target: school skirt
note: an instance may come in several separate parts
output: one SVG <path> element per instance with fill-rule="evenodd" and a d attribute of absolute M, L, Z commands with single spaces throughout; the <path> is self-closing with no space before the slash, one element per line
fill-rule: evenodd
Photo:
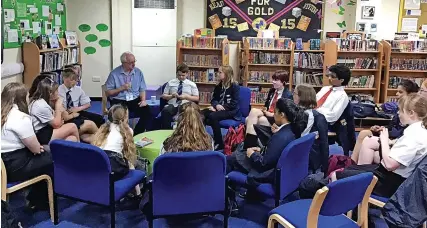
<path fill-rule="evenodd" d="M 85 124 L 84 123 L 85 118 L 80 116 L 76 117 L 65 122 L 66 123 L 74 123 L 79 130 L 81 126 L 81 125 Z"/>
<path fill-rule="evenodd" d="M 36 135 L 37 139 L 41 145 L 48 145 L 51 140 L 53 134 L 53 130 L 54 130 L 52 126 L 48 124 L 49 125 L 47 125 L 41 129 L 37 131 Z"/>
<path fill-rule="evenodd" d="M 129 165 L 127 160 L 121 153 L 113 152 L 115 151 L 104 150 L 110 160 L 111 170 L 114 174 L 113 175 L 114 182 L 121 179 L 129 173 Z"/>

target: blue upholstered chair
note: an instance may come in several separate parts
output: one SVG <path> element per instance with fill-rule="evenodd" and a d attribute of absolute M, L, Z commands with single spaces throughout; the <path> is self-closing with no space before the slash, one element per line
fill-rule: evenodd
<path fill-rule="evenodd" d="M 313 199 L 309 199 L 299 200 L 284 204 L 274 209 L 269 213 L 268 228 L 273 228 L 276 222 L 287 228 L 293 227 L 322 228 L 320 227 L 331 228 L 335 227 L 356 228 L 368 228 L 368 200 L 378 179 L 371 173 L 364 173 L 358 175 L 342 179 L 331 183 L 317 191 Z M 357 223 L 352 220 L 344 214 L 355 209 L 359 205 L 358 218 Z"/>
<path fill-rule="evenodd" d="M 113 182 L 110 162 L 105 152 L 96 146 L 62 140 L 53 140 L 50 145 L 54 166 L 54 190 L 55 200 L 58 196 L 92 204 L 109 207 L 111 214 L 111 227 L 115 227 L 115 203 L 127 195 L 130 191 L 134 190 L 136 185 L 145 181 L 146 175 L 143 171 L 135 170 L 130 170 L 128 174 L 123 179 Z M 55 222 L 57 225 L 58 219 L 58 213 L 55 209 Z"/>
<path fill-rule="evenodd" d="M 239 105 L 240 111 L 242 114 L 242 116 L 241 120 L 239 120 L 229 119 L 220 121 L 220 125 L 222 129 L 223 128 L 236 127 L 245 122 L 245 118 L 249 115 L 250 109 L 250 105 L 251 93 L 250 89 L 246 87 L 240 86 L 240 96 Z"/>
<path fill-rule="evenodd" d="M 275 172 L 275 181 L 274 185 L 269 183 L 264 183 L 258 186 L 256 190 L 266 197 L 273 198 L 275 199 L 275 206 L 278 206 L 281 200 L 293 193 L 298 187 L 301 181 L 308 175 L 309 155 L 310 151 L 316 137 L 316 133 L 311 133 L 291 142 L 285 147 L 277 164 Z M 230 181 L 238 185 L 243 186 L 247 184 L 247 175 L 236 171 L 232 171 L 227 175 L 229 180 Z"/>
<path fill-rule="evenodd" d="M 227 187 L 225 175 L 226 165 L 226 159 L 224 155 L 218 152 L 203 151 L 201 152 L 194 152 L 172 153 L 161 155 L 154 161 L 152 179 L 148 184 L 151 210 L 149 210 L 152 214 L 147 216 L 149 227 L 153 227 L 153 220 L 159 218 L 164 218 L 182 215 L 213 214 L 224 214 L 224 227 L 228 227 L 228 218 Z"/>

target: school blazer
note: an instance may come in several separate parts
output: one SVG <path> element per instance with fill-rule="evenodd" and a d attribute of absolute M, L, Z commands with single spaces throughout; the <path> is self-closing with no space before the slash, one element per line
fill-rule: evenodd
<path fill-rule="evenodd" d="M 226 89 L 225 94 L 224 104 L 223 105 L 225 109 L 225 111 L 231 112 L 234 117 L 235 120 L 240 120 L 242 116 L 239 105 L 240 99 L 240 87 L 237 83 L 233 83 L 230 87 Z M 219 84 L 215 86 L 211 102 L 212 107 L 217 107 L 215 106 L 219 104 L 221 94 L 222 86 L 222 82 L 219 83 Z"/>
<path fill-rule="evenodd" d="M 264 107 L 268 109 L 276 91 L 276 89 L 272 88 L 271 88 L 268 93 L 267 98 L 265 102 Z M 287 98 L 292 100 L 293 99 L 293 95 L 292 94 L 288 89 L 289 88 L 285 87 L 283 92 L 281 98 Z"/>
<path fill-rule="evenodd" d="M 354 147 L 356 142 L 355 131 L 354 115 L 353 110 L 353 106 L 351 102 L 349 102 L 343 113 L 337 121 L 332 126 L 333 133 L 334 132 L 336 132 L 338 138 L 338 142 L 340 146 L 342 146 L 345 155 L 349 156 L 349 151 L 352 151 Z"/>
<path fill-rule="evenodd" d="M 314 172 L 320 168 L 322 172 L 326 173 L 328 166 L 329 151 L 328 134 L 328 124 L 325 117 L 320 113 L 314 110 L 312 110 L 314 121 L 313 125 L 310 132 L 318 132 L 318 138 L 314 142 L 309 157 L 309 170 Z"/>

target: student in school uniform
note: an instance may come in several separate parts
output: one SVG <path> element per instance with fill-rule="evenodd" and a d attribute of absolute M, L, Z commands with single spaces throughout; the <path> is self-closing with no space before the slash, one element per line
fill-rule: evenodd
<path fill-rule="evenodd" d="M 78 77 L 72 69 L 66 69 L 62 72 L 62 76 L 64 83 L 58 87 L 58 91 L 59 97 L 63 100 L 63 104 L 66 110 L 62 114 L 65 123 L 73 123 L 77 126 L 80 135 L 81 141 L 89 143 L 93 142 L 93 135 L 97 132 L 98 128 L 96 124 L 89 118 L 94 116 L 96 120 L 99 118 L 95 116 L 98 116 L 102 118 L 100 115 L 94 114 L 84 111 L 86 109 L 90 107 L 90 99 L 79 86 L 75 86 L 78 81 Z"/>
<path fill-rule="evenodd" d="M 218 74 L 219 83 L 215 86 L 211 102 L 211 106 L 209 108 L 202 111 L 204 118 L 205 124 L 209 125 L 213 128 L 214 139 L 216 147 L 215 150 L 220 150 L 224 148 L 224 144 L 223 139 L 221 134 L 221 130 L 219 122 L 222 120 L 231 119 L 240 120 L 242 116 L 240 110 L 239 106 L 240 94 L 240 88 L 237 82 L 235 82 L 232 66 L 225 65 L 220 67 Z"/>
<path fill-rule="evenodd" d="M 271 126 L 274 122 L 274 111 L 277 100 L 281 98 L 285 98 L 292 99 L 292 93 L 288 89 L 286 84 L 289 83 L 289 73 L 286 71 L 278 71 L 273 74 L 272 79 L 273 88 L 269 90 L 267 98 L 263 108 L 262 109 L 252 108 L 249 115 L 246 119 L 246 126 L 245 147 L 250 147 L 257 146 L 257 139 L 256 132 L 253 125 Z"/>
<path fill-rule="evenodd" d="M 419 163 L 427 154 L 427 98 L 413 93 L 401 98 L 398 102 L 399 104 L 399 116 L 402 123 L 409 126 L 404 131 L 403 136 L 400 137 L 393 146 L 389 147 L 389 132 L 387 128 L 383 128 L 380 134 L 381 154 L 381 160 L 380 164 L 358 165 L 350 166 L 342 171 L 333 172 L 331 176 L 331 180 L 341 179 L 350 176 L 365 172 L 372 172 L 378 177 L 378 181 L 374 189 L 374 194 L 383 197 L 391 197 L 402 183 L 407 178 L 411 175 Z"/>
<path fill-rule="evenodd" d="M 46 77 L 38 83 L 37 88 L 30 100 L 29 110 L 38 141 L 43 145 L 47 145 L 51 140 L 58 139 L 63 139 L 73 141 L 80 141 L 78 129 L 74 123 L 68 123 L 64 124 L 64 120 L 62 118 L 62 114 L 65 110 L 62 99 L 58 95 L 58 84 L 49 77 Z"/>
<path fill-rule="evenodd" d="M 199 102 L 199 92 L 196 84 L 193 82 L 187 79 L 189 69 L 186 64 L 180 64 L 177 68 L 177 78 L 170 80 L 167 84 L 163 92 L 162 98 L 168 101 L 168 103 L 161 112 L 161 125 L 162 129 L 172 129 L 171 123 L 174 116 L 178 113 L 179 107 L 187 102 Z"/>
<path fill-rule="evenodd" d="M 9 83 L 4 88 L 1 94 L 1 156 L 5 166 L 7 173 L 8 182 L 15 182 L 27 180 L 43 174 L 50 174 L 53 168 L 51 154 L 45 151 L 39 142 L 34 131 L 30 115 L 28 114 L 27 91 L 24 85 L 20 83 Z M 31 190 L 27 197 L 30 208 L 48 210 L 48 202 L 47 187 L 45 182 L 40 182 L 31 186 Z"/>

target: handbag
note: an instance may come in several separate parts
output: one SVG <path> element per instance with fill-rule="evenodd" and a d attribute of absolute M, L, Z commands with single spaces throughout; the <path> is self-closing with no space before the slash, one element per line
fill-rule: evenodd
<path fill-rule="evenodd" d="M 360 96 L 356 95 L 353 95 L 351 99 L 351 101 L 353 109 L 354 117 L 358 118 L 375 117 L 377 116 L 376 109 L 377 105 L 372 101 L 368 100 L 361 100 Z"/>

